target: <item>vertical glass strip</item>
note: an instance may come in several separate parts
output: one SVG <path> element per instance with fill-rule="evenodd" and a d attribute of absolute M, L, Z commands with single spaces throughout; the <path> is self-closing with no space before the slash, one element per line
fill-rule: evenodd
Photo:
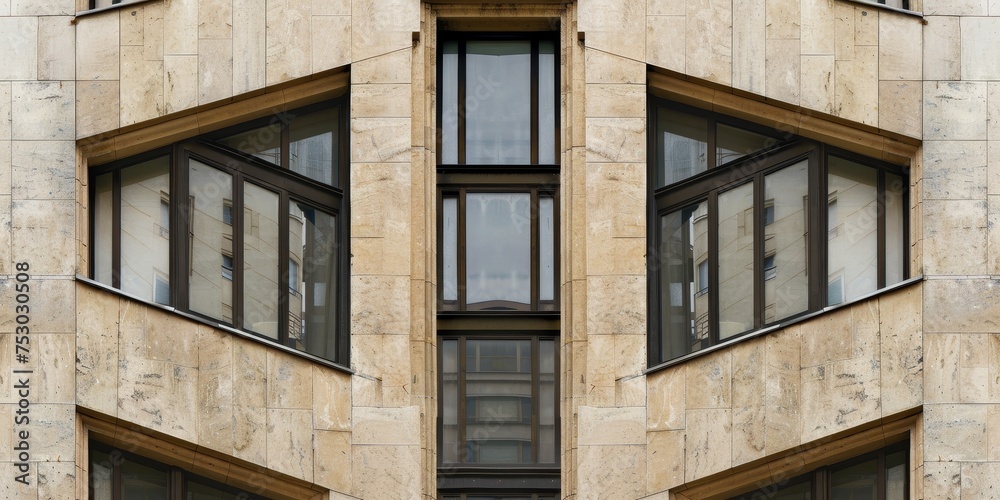
<path fill-rule="evenodd" d="M 808 310 L 808 278 L 806 274 L 807 240 L 808 161 L 804 160 L 764 177 L 765 190 L 764 221 L 764 264 L 762 269 L 764 286 L 764 322 L 771 323 Z"/>
<path fill-rule="evenodd" d="M 291 122 L 289 131 L 290 135 L 289 154 L 289 169 L 312 179 L 334 186 L 339 186 L 339 159 L 337 143 L 338 139 L 339 108 L 336 107 L 296 117 Z"/>
<path fill-rule="evenodd" d="M 89 451 L 90 467 L 89 474 L 89 498 L 95 500 L 112 500 L 113 496 L 113 464 L 109 455 L 101 451 L 91 448 Z"/>
<path fill-rule="evenodd" d="M 321 211 L 305 203 L 292 201 L 289 208 L 289 259 L 298 263 L 297 290 L 289 292 L 289 342 L 293 347 L 327 359 L 336 359 L 337 302 L 336 287 L 338 276 L 337 264 L 338 246 L 336 216 Z"/>
<path fill-rule="evenodd" d="M 531 119 L 530 99 L 531 79 L 531 43 L 526 41 L 470 41 L 466 43 L 465 120 L 466 131 L 465 140 L 466 164 L 529 164 L 531 157 Z"/>
<path fill-rule="evenodd" d="M 442 247 L 442 296 L 444 301 L 458 301 L 458 198 L 453 196 L 445 196 L 442 202 L 442 236 L 443 240 Z"/>
<path fill-rule="evenodd" d="M 459 362 L 458 339 L 448 339 L 441 342 L 441 353 L 442 367 L 441 372 L 442 430 L 441 447 L 439 451 L 442 463 L 456 463 L 460 461 L 459 413 L 458 409 L 459 395 Z"/>
<path fill-rule="evenodd" d="M 555 43 L 550 40 L 539 41 L 538 71 L 538 164 L 557 164 L 555 147 L 557 106 L 559 91 L 555 85 L 557 67 L 555 63 Z"/>
<path fill-rule="evenodd" d="M 438 96 L 441 102 L 441 122 L 439 126 L 441 137 L 441 163 L 449 165 L 458 164 L 458 42 L 450 41 L 444 43 L 441 48 L 442 80 L 439 85 L 440 90 Z"/>
<path fill-rule="evenodd" d="M 155 297 L 156 277 L 169 276 L 169 208 L 170 199 L 169 160 L 166 156 L 121 169 L 121 289 L 125 292 L 152 302 Z M 167 211 L 163 210 L 164 204 L 168 204 Z"/>
<path fill-rule="evenodd" d="M 233 322 L 232 268 L 233 264 L 233 221 L 224 220 L 225 205 L 232 203 L 233 195 L 232 176 L 195 160 L 189 160 L 189 227 L 190 233 L 189 306 L 192 311 L 229 323 Z"/>
<path fill-rule="evenodd" d="M 863 295 L 873 292 L 877 289 L 877 229 L 878 215 L 877 194 L 877 173 L 874 168 L 834 156 L 829 156 L 828 164 L 828 305 L 851 301 Z"/>
<path fill-rule="evenodd" d="M 753 201 L 754 183 L 748 183 L 718 195 L 719 224 L 718 231 L 719 264 L 718 268 L 719 320 L 719 339 L 722 340 L 753 328 L 754 324 L 754 225 L 755 219 Z"/>
<path fill-rule="evenodd" d="M 557 353 L 555 340 L 545 340 L 539 340 L 539 372 L 538 447 L 538 463 L 553 464 L 557 462 L 557 455 L 555 446 L 557 429 L 555 418 L 558 403 L 555 388 L 556 375 L 555 370 L 555 362 Z"/>
<path fill-rule="evenodd" d="M 886 226 L 885 235 L 886 262 L 885 267 L 886 276 L 885 283 L 887 287 L 903 280 L 905 276 L 905 266 L 904 253 L 907 240 L 905 232 L 905 218 L 906 214 L 905 195 L 906 187 L 901 176 L 893 174 L 886 174 L 886 189 L 884 198 L 885 210 L 885 222 Z"/>
<path fill-rule="evenodd" d="M 661 216 L 657 260 L 649 264 L 658 270 L 659 280 L 659 306 L 661 317 L 660 333 L 661 337 L 660 361 L 665 361 L 708 347 L 709 284 L 707 280 L 708 246 L 708 217 L 707 200 Z M 704 277 L 695 274 L 695 269 L 706 269 Z"/>
<path fill-rule="evenodd" d="M 244 328 L 265 335 L 274 339 L 278 339 L 279 305 L 279 283 L 283 284 L 279 277 L 278 243 L 279 233 L 279 198 L 278 194 L 250 183 L 244 183 L 243 254 L 243 272 Z"/>
<path fill-rule="evenodd" d="M 539 266 L 539 300 L 546 301 L 551 301 L 555 299 L 555 255 L 554 200 L 553 196 L 539 196 L 539 203 Z"/>
<path fill-rule="evenodd" d="M 93 235 L 92 234 L 94 279 L 107 285 L 113 285 L 113 249 L 113 185 L 112 173 L 106 173 L 95 178 L 94 216 Z"/>

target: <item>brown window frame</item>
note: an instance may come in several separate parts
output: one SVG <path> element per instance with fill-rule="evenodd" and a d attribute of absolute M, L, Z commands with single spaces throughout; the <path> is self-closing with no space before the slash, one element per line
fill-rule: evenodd
<path fill-rule="evenodd" d="M 907 167 L 868 157 L 819 142 L 729 116 L 649 95 L 648 170 L 648 246 L 647 253 L 649 330 L 647 347 L 648 365 L 652 368 L 668 366 L 697 355 L 706 348 L 735 341 L 767 328 L 772 328 L 821 311 L 830 306 L 827 299 L 827 192 L 828 158 L 837 157 L 873 168 L 877 174 L 877 292 L 896 283 L 886 283 L 886 237 L 885 208 L 887 175 L 899 175 L 904 181 L 902 200 L 904 212 L 902 234 L 903 282 L 909 277 L 909 176 Z M 707 337 L 699 341 L 701 346 L 669 358 L 661 355 L 668 334 L 660 308 L 661 296 L 665 291 L 661 290 L 660 217 L 702 202 L 707 202 L 708 228 L 718 227 L 718 194 L 748 183 L 756 184 L 753 195 L 753 281 L 752 285 L 753 324 L 750 329 L 720 340 L 719 295 L 719 259 L 718 236 L 709 230 L 707 250 L 708 260 L 708 292 Z M 763 187 L 764 176 L 804 160 L 808 161 L 808 201 L 806 212 L 807 250 L 805 268 L 808 274 L 808 307 L 799 313 L 771 322 L 765 321 L 764 287 L 764 225 L 762 215 L 766 206 Z M 707 118 L 707 170 L 657 188 L 661 144 L 658 140 L 658 113 L 660 109 L 676 111 Z M 773 145 L 720 165 L 716 164 L 716 138 L 719 123 L 774 138 Z M 691 310 L 686 294 L 682 294 L 685 302 L 682 309 Z"/>
<path fill-rule="evenodd" d="M 266 343 L 283 345 L 306 357 L 349 367 L 350 345 L 349 300 L 350 238 L 348 125 L 349 100 L 346 95 L 320 103 L 250 121 L 209 133 L 168 146 L 96 167 L 89 172 L 91 187 L 99 175 L 112 175 L 111 248 L 111 288 L 121 289 L 121 173 L 123 169 L 156 158 L 168 158 L 171 195 L 169 234 L 182 236 L 169 239 L 169 260 L 170 308 L 210 324 L 217 324 L 245 332 L 251 337 Z M 337 218 L 337 244 L 335 261 L 337 282 L 332 288 L 337 297 L 328 305 L 335 309 L 333 357 L 329 357 L 298 348 L 289 334 L 289 263 L 288 206 L 290 202 L 302 202 Z M 188 203 L 178 204 L 175 200 L 189 200 L 188 167 L 191 158 L 231 176 L 233 195 L 231 214 L 233 223 L 232 243 L 232 321 L 191 311 L 188 297 L 189 273 L 180 271 L 189 269 L 194 234 L 187 215 L 192 211 Z M 277 341 L 243 326 L 243 232 L 243 183 L 260 186 L 278 195 L 278 313 Z M 339 107 L 334 150 L 338 163 L 339 185 L 335 186 L 311 179 L 289 169 L 290 117 Z M 279 164 L 274 164 L 216 142 L 216 140 L 276 123 L 282 128 L 280 140 L 282 155 Z M 96 280 L 96 250 L 92 244 L 89 274 Z M 96 239 L 96 212 L 92 211 L 90 234 Z M 96 189 L 90 191 L 90 206 L 95 210 Z"/>

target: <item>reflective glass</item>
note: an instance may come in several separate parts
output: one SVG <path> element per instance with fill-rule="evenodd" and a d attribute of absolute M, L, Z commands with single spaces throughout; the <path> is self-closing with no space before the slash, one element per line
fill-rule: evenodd
<path fill-rule="evenodd" d="M 442 201 L 442 241 L 442 295 L 444 301 L 458 301 L 458 199 L 454 197 L 445 197 Z"/>
<path fill-rule="evenodd" d="M 169 472 L 149 467 L 126 459 L 121 464 L 121 493 L 123 499 L 162 500 L 167 500 L 169 488 Z"/>
<path fill-rule="evenodd" d="M 886 262 L 885 266 L 886 272 L 885 284 L 888 286 L 903 281 L 905 274 L 904 245 L 906 241 L 905 226 L 905 220 L 907 208 L 905 204 L 905 193 L 906 187 L 901 176 L 893 174 L 885 174 L 886 186 L 884 202 L 885 206 L 885 222 L 886 226 L 885 237 Z"/>
<path fill-rule="evenodd" d="M 538 72 L 538 164 L 557 164 L 555 146 L 556 106 L 558 99 L 558 90 L 555 85 L 555 77 L 557 69 L 555 63 L 555 43 L 547 40 L 539 41 Z"/>
<path fill-rule="evenodd" d="M 337 144 L 338 140 L 339 108 L 334 107 L 329 109 L 295 117 L 290 123 L 289 168 L 293 171 L 320 182 L 336 186 L 339 185 L 339 157 L 335 152 L 339 149 Z"/>
<path fill-rule="evenodd" d="M 466 122 L 466 164 L 530 164 L 531 129 L 530 124 L 531 109 L 530 90 L 531 43 L 526 41 L 468 41 L 466 45 L 466 87 L 465 100 Z"/>
<path fill-rule="evenodd" d="M 459 440 L 459 416 L 458 412 L 459 396 L 459 363 L 458 340 L 450 339 L 442 341 L 440 352 L 442 367 L 442 384 L 441 389 L 442 411 L 442 446 L 439 451 L 443 463 L 458 463 L 461 459 L 460 454 L 461 444 Z"/>
<path fill-rule="evenodd" d="M 238 500 L 247 498 L 247 493 L 236 494 L 197 482 L 190 479 L 187 483 L 187 494 L 184 500 Z"/>
<path fill-rule="evenodd" d="M 466 431 L 467 463 L 504 463 L 511 464 L 531 462 L 531 451 L 532 434 L 530 401 L 532 397 L 531 344 L 530 340 L 467 340 L 466 345 L 466 400 L 467 416 Z M 504 396 L 499 403 L 483 396 Z M 523 400 L 529 401 L 526 408 Z"/>
<path fill-rule="evenodd" d="M 98 450 L 90 449 L 89 454 L 90 465 L 89 474 L 89 488 L 91 500 L 112 500 L 113 496 L 112 462 L 108 454 Z"/>
<path fill-rule="evenodd" d="M 875 459 L 832 472 L 831 477 L 831 500 L 877 500 L 877 462 Z"/>
<path fill-rule="evenodd" d="M 189 308 L 194 311 L 232 324 L 232 280 L 224 274 L 232 269 L 233 243 L 233 226 L 223 220 L 224 205 L 233 199 L 232 176 L 195 160 L 189 160 L 189 221 L 191 234 L 190 249 Z"/>
<path fill-rule="evenodd" d="M 442 44 L 440 49 L 442 53 L 441 62 L 442 79 L 438 96 L 441 101 L 441 122 L 439 126 L 441 137 L 441 164 L 458 164 L 458 93 L 457 89 L 458 81 L 458 42 L 450 41 Z"/>
<path fill-rule="evenodd" d="M 156 276 L 169 274 L 169 213 L 166 221 L 163 220 L 162 205 L 170 202 L 169 157 L 162 157 L 126 168 L 121 170 L 121 290 L 149 301 L 154 301 Z"/>
<path fill-rule="evenodd" d="M 830 156 L 828 160 L 828 259 L 829 285 L 841 279 L 841 297 L 828 296 L 828 304 L 832 305 L 844 301 L 848 302 L 877 289 L 877 237 L 878 207 L 876 199 L 876 169 L 838 157 Z"/>
<path fill-rule="evenodd" d="M 279 263 L 278 252 L 279 230 L 279 194 L 250 183 L 244 183 L 243 233 L 244 237 L 243 254 L 244 328 L 265 335 L 274 339 L 278 339 L 279 303 Z"/>
<path fill-rule="evenodd" d="M 790 486 L 785 486 L 777 487 L 778 485 L 767 486 L 760 489 L 749 492 L 734 498 L 734 500 L 762 500 L 766 499 L 773 500 L 811 500 L 812 496 L 812 483 L 807 481 L 797 483 Z M 773 491 L 776 487 L 777 491 Z"/>
<path fill-rule="evenodd" d="M 531 297 L 530 282 L 531 250 L 530 197 L 529 193 L 468 193 L 466 200 L 466 302 L 470 306 L 480 304 L 479 308 L 511 309 L 513 305 L 504 303 L 530 304 Z"/>
<path fill-rule="evenodd" d="M 113 197 L 112 174 L 108 173 L 96 177 L 94 191 L 94 224 L 92 242 L 94 246 L 93 256 L 94 260 L 94 279 L 107 285 L 113 285 L 113 255 L 112 251 L 113 243 Z"/>
<path fill-rule="evenodd" d="M 292 294 L 290 298 L 289 316 L 289 340 L 293 347 L 328 359 L 336 359 L 336 342 L 337 309 L 336 285 L 338 276 L 337 265 L 338 244 L 336 218 L 305 203 L 292 201 L 289 207 L 289 254 L 291 259 L 301 262 L 299 294 Z"/>
<path fill-rule="evenodd" d="M 764 287 L 765 323 L 774 322 L 808 310 L 808 277 L 806 273 L 807 243 L 807 209 L 808 161 L 804 160 L 764 177 L 766 209 L 771 215 L 765 218 L 764 233 L 764 255 L 771 259 L 769 267 L 766 258 L 764 268 Z"/>
<path fill-rule="evenodd" d="M 550 196 L 539 196 L 539 203 L 539 290 L 539 299 L 545 301 L 555 300 L 555 245 L 554 241 L 555 235 L 554 221 L 555 217 L 554 198 Z"/>
<path fill-rule="evenodd" d="M 708 240 L 708 215 L 707 202 L 702 202 L 660 217 L 659 252 L 655 255 L 656 259 L 648 264 L 659 273 L 661 327 L 661 360 L 668 360 L 706 347 L 708 339 L 709 284 L 695 281 L 695 269 L 707 269 L 703 277 L 698 272 L 699 280 L 707 280 Z"/>
<path fill-rule="evenodd" d="M 750 330 L 754 325 L 753 299 L 754 267 L 754 231 L 753 184 L 749 183 L 719 194 L 718 199 L 719 222 L 718 229 L 719 263 L 718 273 L 719 309 L 719 340 Z"/>
<path fill-rule="evenodd" d="M 218 142 L 245 153 L 277 165 L 281 165 L 281 124 L 276 123 L 239 133 L 219 140 Z"/>
<path fill-rule="evenodd" d="M 717 126 L 716 165 L 723 165 L 733 160 L 769 147 L 776 142 L 773 138 L 743 129 L 719 123 Z"/>
<path fill-rule="evenodd" d="M 538 440 L 538 463 L 556 463 L 558 458 L 555 446 L 558 430 L 555 419 L 557 402 L 555 362 L 556 356 L 556 342 L 552 340 L 539 340 L 539 367 Z"/>
<path fill-rule="evenodd" d="M 707 170 L 708 166 L 707 146 L 708 136 L 708 123 L 707 119 L 667 108 L 659 108 L 657 128 L 657 187 L 665 186 L 682 180 Z"/>
<path fill-rule="evenodd" d="M 908 485 L 907 476 L 908 463 L 906 450 L 886 455 L 885 461 L 886 473 L 886 500 L 903 500 L 906 498 Z"/>

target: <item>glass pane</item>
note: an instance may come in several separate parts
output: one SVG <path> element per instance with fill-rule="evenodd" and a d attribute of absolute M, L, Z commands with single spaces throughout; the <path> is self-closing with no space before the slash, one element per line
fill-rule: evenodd
<path fill-rule="evenodd" d="M 289 209 L 289 259 L 302 263 L 298 267 L 301 281 L 296 293 L 289 294 L 289 341 L 293 347 L 327 359 L 336 359 L 336 345 L 335 341 L 337 325 L 336 308 L 337 299 L 336 295 L 338 246 L 336 217 L 301 202 L 291 202 Z"/>
<path fill-rule="evenodd" d="M 904 246 L 907 240 L 904 228 L 907 209 L 904 195 L 906 187 L 901 176 L 886 173 L 885 210 L 886 233 L 885 238 L 886 262 L 886 276 L 885 283 L 887 286 L 903 281 L 905 274 Z"/>
<path fill-rule="evenodd" d="M 876 175 L 875 169 L 844 159 L 831 156 L 828 162 L 828 218 L 829 226 L 828 259 L 829 287 L 841 280 L 842 297 L 828 296 L 828 306 L 843 301 L 849 301 L 877 290 L 877 226 Z"/>
<path fill-rule="evenodd" d="M 708 124 L 705 118 L 691 115 L 663 107 L 658 109 L 657 138 L 657 188 L 677 182 L 707 170 L 708 164 L 707 148 L 708 132 Z"/>
<path fill-rule="evenodd" d="M 468 340 L 466 344 L 466 442 L 468 463 L 530 463 L 532 438 L 531 415 L 532 378 L 531 373 L 531 342 L 527 340 Z"/>
<path fill-rule="evenodd" d="M 122 169 L 121 177 L 121 289 L 125 292 L 150 301 L 154 300 L 155 277 L 169 275 L 169 210 L 167 210 L 167 220 L 163 220 L 162 205 L 170 203 L 169 168 L 169 157 L 162 157 Z"/>
<path fill-rule="evenodd" d="M 338 186 L 339 182 L 338 130 L 339 118 L 339 108 L 334 107 L 326 110 L 295 117 L 290 124 L 289 165 L 290 170 L 323 183 Z"/>
<path fill-rule="evenodd" d="M 777 485 L 773 485 L 749 492 L 734 498 L 734 500 L 761 500 L 765 499 L 782 500 L 811 500 L 812 486 L 812 482 L 799 482 L 790 486 L 786 486 L 778 488 Z M 778 491 L 773 491 L 776 487 Z"/>
<path fill-rule="evenodd" d="M 469 193 L 466 199 L 466 249 L 466 300 L 469 305 L 480 304 L 480 308 L 493 309 L 511 309 L 511 305 L 502 303 L 506 301 L 522 304 L 530 304 L 530 270 L 531 260 L 530 195 L 526 193 Z"/>
<path fill-rule="evenodd" d="M 906 451 L 898 452 L 886 455 L 885 463 L 886 469 L 886 500 L 905 500 L 908 486 L 907 473 L 908 464 Z"/>
<path fill-rule="evenodd" d="M 869 461 L 836 471 L 831 474 L 831 500 L 877 500 L 877 461 L 873 459 Z"/>
<path fill-rule="evenodd" d="M 113 285 L 112 275 L 113 271 L 112 255 L 113 237 L 113 207 L 112 174 L 108 173 L 95 177 L 94 217 L 94 235 L 92 235 L 94 279 L 108 285 Z"/>
<path fill-rule="evenodd" d="M 717 124 L 717 165 L 722 165 L 736 159 L 766 148 L 772 145 L 776 142 L 773 138 L 743 129 L 723 124 Z"/>
<path fill-rule="evenodd" d="M 112 480 L 112 462 L 108 454 L 91 448 L 89 452 L 90 467 L 89 468 L 89 489 L 90 493 L 89 498 L 92 500 L 112 500 L 113 485 Z"/>
<path fill-rule="evenodd" d="M 243 263 L 244 317 L 244 328 L 266 335 L 274 339 L 278 339 L 279 303 L 279 266 L 278 251 L 279 229 L 279 198 L 278 194 L 249 183 L 244 183 L 244 217 L 243 221 L 244 247 Z"/>
<path fill-rule="evenodd" d="M 530 59 L 530 41 L 471 41 L 466 43 L 466 164 L 526 164 L 530 162 Z"/>
<path fill-rule="evenodd" d="M 538 438 L 538 463 L 557 463 L 557 454 L 555 444 L 558 430 L 555 423 L 556 410 L 558 402 L 555 387 L 557 374 L 555 372 L 556 342 L 552 340 L 539 340 L 539 369 Z"/>
<path fill-rule="evenodd" d="M 765 213 L 764 228 L 764 286 L 765 324 L 777 321 L 799 313 L 808 309 L 808 280 L 806 262 L 807 254 L 807 209 L 808 161 L 803 161 L 765 176 Z"/>
<path fill-rule="evenodd" d="M 189 306 L 192 311 L 209 316 L 232 324 L 232 291 L 233 225 L 223 220 L 224 205 L 233 203 L 232 179 L 230 175 L 192 159 L 189 163 L 189 221 L 191 233 L 189 283 Z"/>
<path fill-rule="evenodd" d="M 126 460 L 121 463 L 121 488 L 122 498 L 127 499 L 160 500 L 168 499 L 169 477 L 169 472 L 156 469 L 134 462 Z"/>
<path fill-rule="evenodd" d="M 557 68 L 555 64 L 555 43 L 551 41 L 539 41 L 538 72 L 538 80 L 538 164 L 557 164 L 555 146 L 556 112 L 558 90 L 555 85 L 555 79 Z"/>
<path fill-rule="evenodd" d="M 554 244 L 554 197 L 542 196 L 539 199 L 539 278 L 539 300 L 548 301 L 555 299 L 555 254 L 556 250 Z"/>
<path fill-rule="evenodd" d="M 442 230 L 443 246 L 442 251 L 442 295 L 444 301 L 458 301 L 458 201 L 456 197 L 446 197 L 443 199 Z"/>
<path fill-rule="evenodd" d="M 659 271 L 659 294 L 661 321 L 661 362 L 707 347 L 708 334 L 709 288 L 707 281 L 708 241 L 708 217 L 707 202 L 702 202 L 660 217 L 659 250 L 658 260 L 649 264 Z M 704 276 L 699 272 L 697 280 L 694 271 L 705 269 Z"/>
<path fill-rule="evenodd" d="M 281 165 L 281 124 L 272 124 L 267 126 L 240 133 L 218 140 L 222 144 L 277 165 Z"/>
<path fill-rule="evenodd" d="M 458 164 L 458 42 L 450 41 L 445 43 L 441 46 L 442 56 L 442 79 L 438 96 L 441 101 L 441 121 L 439 125 L 441 137 L 441 164 Z"/>
<path fill-rule="evenodd" d="M 719 222 L 718 233 L 719 257 L 719 339 L 724 339 L 751 329 L 754 324 L 753 299 L 754 267 L 754 231 L 753 184 L 749 183 L 719 194 L 718 199 Z"/>
<path fill-rule="evenodd" d="M 441 389 L 442 409 L 442 446 L 440 452 L 442 463 L 456 463 L 460 461 L 459 420 L 458 408 L 459 398 L 458 392 L 459 378 L 458 370 L 459 366 L 458 340 L 443 340 L 441 346 L 442 370 L 442 385 Z"/>
<path fill-rule="evenodd" d="M 247 498 L 246 494 L 239 495 L 190 480 L 187 483 L 187 494 L 184 500 L 235 500 Z"/>

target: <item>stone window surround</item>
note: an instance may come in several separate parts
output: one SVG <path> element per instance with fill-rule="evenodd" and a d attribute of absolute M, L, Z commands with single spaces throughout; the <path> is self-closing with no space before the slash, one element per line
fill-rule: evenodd
<path fill-rule="evenodd" d="M 706 498 L 726 498 L 749 491 L 754 488 L 794 478 L 824 466 L 831 465 L 881 449 L 909 438 L 910 491 L 913 491 L 914 482 L 923 478 L 913 472 L 914 464 L 922 463 L 921 443 L 922 425 L 922 415 L 920 407 L 895 414 L 856 428 L 848 430 L 798 446 L 787 452 L 768 457 L 679 486 L 671 490 L 674 499 L 683 500 Z"/>
<path fill-rule="evenodd" d="M 89 459 L 89 444 L 92 440 L 154 460 L 218 482 L 276 499 L 297 500 L 301 499 L 324 500 L 328 498 L 329 490 L 304 481 L 239 459 L 206 449 L 185 441 L 122 421 L 112 421 L 99 414 L 77 413 L 77 464 L 82 473 L 77 475 L 77 498 L 87 498 Z"/>

